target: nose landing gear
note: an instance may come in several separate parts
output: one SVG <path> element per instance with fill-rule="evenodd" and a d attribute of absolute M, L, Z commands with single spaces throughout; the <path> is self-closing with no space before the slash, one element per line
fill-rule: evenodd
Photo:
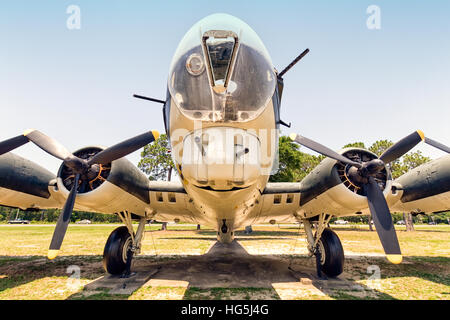
<path fill-rule="evenodd" d="M 226 219 L 221 220 L 223 221 L 223 224 L 221 228 L 222 233 L 226 234 L 228 230 L 228 228 L 226 224 Z"/>
<path fill-rule="evenodd" d="M 231 243 L 234 239 L 234 232 L 232 231 L 233 221 L 228 221 L 228 225 L 226 219 L 222 219 L 222 225 L 218 231 L 217 234 L 217 239 L 220 243 L 224 243 L 226 244 Z"/>

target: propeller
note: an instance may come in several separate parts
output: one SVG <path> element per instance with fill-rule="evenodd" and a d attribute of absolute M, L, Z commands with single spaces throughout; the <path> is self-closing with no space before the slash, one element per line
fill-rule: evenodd
<path fill-rule="evenodd" d="M 436 141 L 426 137 L 422 131 L 418 130 L 400 140 L 385 151 L 380 157 L 381 160 L 386 163 L 391 162 L 402 156 L 416 146 L 419 142 L 424 141 L 425 143 L 430 145 L 445 152 L 450 153 L 450 148 Z"/>
<path fill-rule="evenodd" d="M 381 243 L 385 252 L 387 259 L 394 264 L 399 264 L 402 260 L 402 256 L 399 244 L 392 220 L 391 214 L 382 191 L 380 189 L 374 178 L 370 176 L 368 180 L 369 184 L 365 185 L 369 208 Z"/>
<path fill-rule="evenodd" d="M 48 259 L 54 259 L 58 254 L 64 238 L 72 213 L 77 193 L 78 185 L 80 174 L 76 174 L 73 185 L 65 204 L 57 222 L 50 245 L 48 252 Z"/>
<path fill-rule="evenodd" d="M 160 137 L 158 131 L 151 131 L 126 140 L 103 150 L 89 159 L 83 159 L 74 155 L 61 144 L 54 139 L 37 130 L 31 129 L 26 131 L 22 135 L 0 142 L 0 155 L 15 149 L 30 141 L 46 152 L 63 161 L 66 166 L 72 169 L 75 176 L 73 184 L 54 231 L 48 254 L 48 259 L 54 259 L 58 254 L 66 232 L 74 206 L 79 185 L 80 180 L 84 180 L 97 170 L 99 164 L 106 164 L 118 159 L 129 154 L 154 141 Z"/>
<path fill-rule="evenodd" d="M 291 140 L 312 150 L 331 158 L 351 166 L 348 170 L 347 175 L 356 184 L 362 186 L 368 201 L 369 208 L 380 240 L 388 260 L 395 264 L 401 263 L 402 257 L 400 248 L 390 212 L 385 198 L 379 186 L 375 180 L 375 176 L 385 168 L 385 164 L 393 161 L 402 156 L 414 147 L 421 141 L 447 152 L 450 153 L 450 148 L 440 143 L 425 137 L 422 131 L 418 130 L 400 140 L 385 151 L 379 158 L 360 163 L 353 161 L 330 149 L 310 139 L 294 133 L 290 135 Z"/>

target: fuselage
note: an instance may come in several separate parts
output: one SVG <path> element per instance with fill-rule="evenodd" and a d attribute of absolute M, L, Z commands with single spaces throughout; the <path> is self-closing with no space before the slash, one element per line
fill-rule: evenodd
<path fill-rule="evenodd" d="M 279 90 L 280 81 L 265 47 L 254 31 L 246 24 L 237 18 L 224 14 L 216 14 L 207 17 L 195 24 L 185 35 L 175 53 L 170 69 L 168 81 L 168 94 L 164 112 L 166 131 L 171 140 L 172 155 L 179 177 L 197 209 L 202 213 L 202 222 L 220 228 L 225 223 L 229 230 L 234 230 L 250 223 L 271 173 L 277 165 L 279 114 L 280 99 Z"/>

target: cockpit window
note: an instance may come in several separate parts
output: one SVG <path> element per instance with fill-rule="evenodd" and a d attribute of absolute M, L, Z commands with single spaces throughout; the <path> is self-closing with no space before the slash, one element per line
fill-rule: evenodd
<path fill-rule="evenodd" d="M 208 53 L 211 69 L 213 77 L 214 85 L 219 85 L 224 86 L 226 78 L 230 68 L 231 58 L 235 43 L 234 38 L 220 39 L 211 38 L 207 38 L 205 42 Z"/>
<path fill-rule="evenodd" d="M 232 64 L 238 42 L 237 35 L 230 31 L 218 30 L 213 30 L 211 31 L 207 31 L 203 36 L 203 41 L 204 51 L 207 52 L 206 57 L 209 63 L 211 72 L 210 76 L 212 81 L 212 85 L 215 89 L 216 92 L 223 92 L 228 83 L 228 78 L 231 72 Z"/>
<path fill-rule="evenodd" d="M 169 90 L 176 104 L 185 115 L 195 120 L 212 121 L 247 121 L 253 119 L 259 115 L 272 97 L 276 83 L 276 78 L 270 58 L 262 42 L 253 30 L 241 20 L 225 14 L 216 14 L 201 20 L 190 29 L 181 42 L 173 58 L 169 74 Z"/>

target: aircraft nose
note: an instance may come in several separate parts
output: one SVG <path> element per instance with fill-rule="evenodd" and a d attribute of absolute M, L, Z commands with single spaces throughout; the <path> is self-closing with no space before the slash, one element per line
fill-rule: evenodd
<path fill-rule="evenodd" d="M 260 163 L 259 158 L 260 146 L 260 142 L 257 136 L 249 133 L 245 130 L 232 128 L 220 128 L 216 127 L 195 131 L 184 139 L 182 164 L 183 176 L 189 181 L 195 185 L 200 186 L 208 186 L 216 190 L 229 190 L 235 187 L 241 187 L 246 186 L 254 182 L 260 174 Z"/>

